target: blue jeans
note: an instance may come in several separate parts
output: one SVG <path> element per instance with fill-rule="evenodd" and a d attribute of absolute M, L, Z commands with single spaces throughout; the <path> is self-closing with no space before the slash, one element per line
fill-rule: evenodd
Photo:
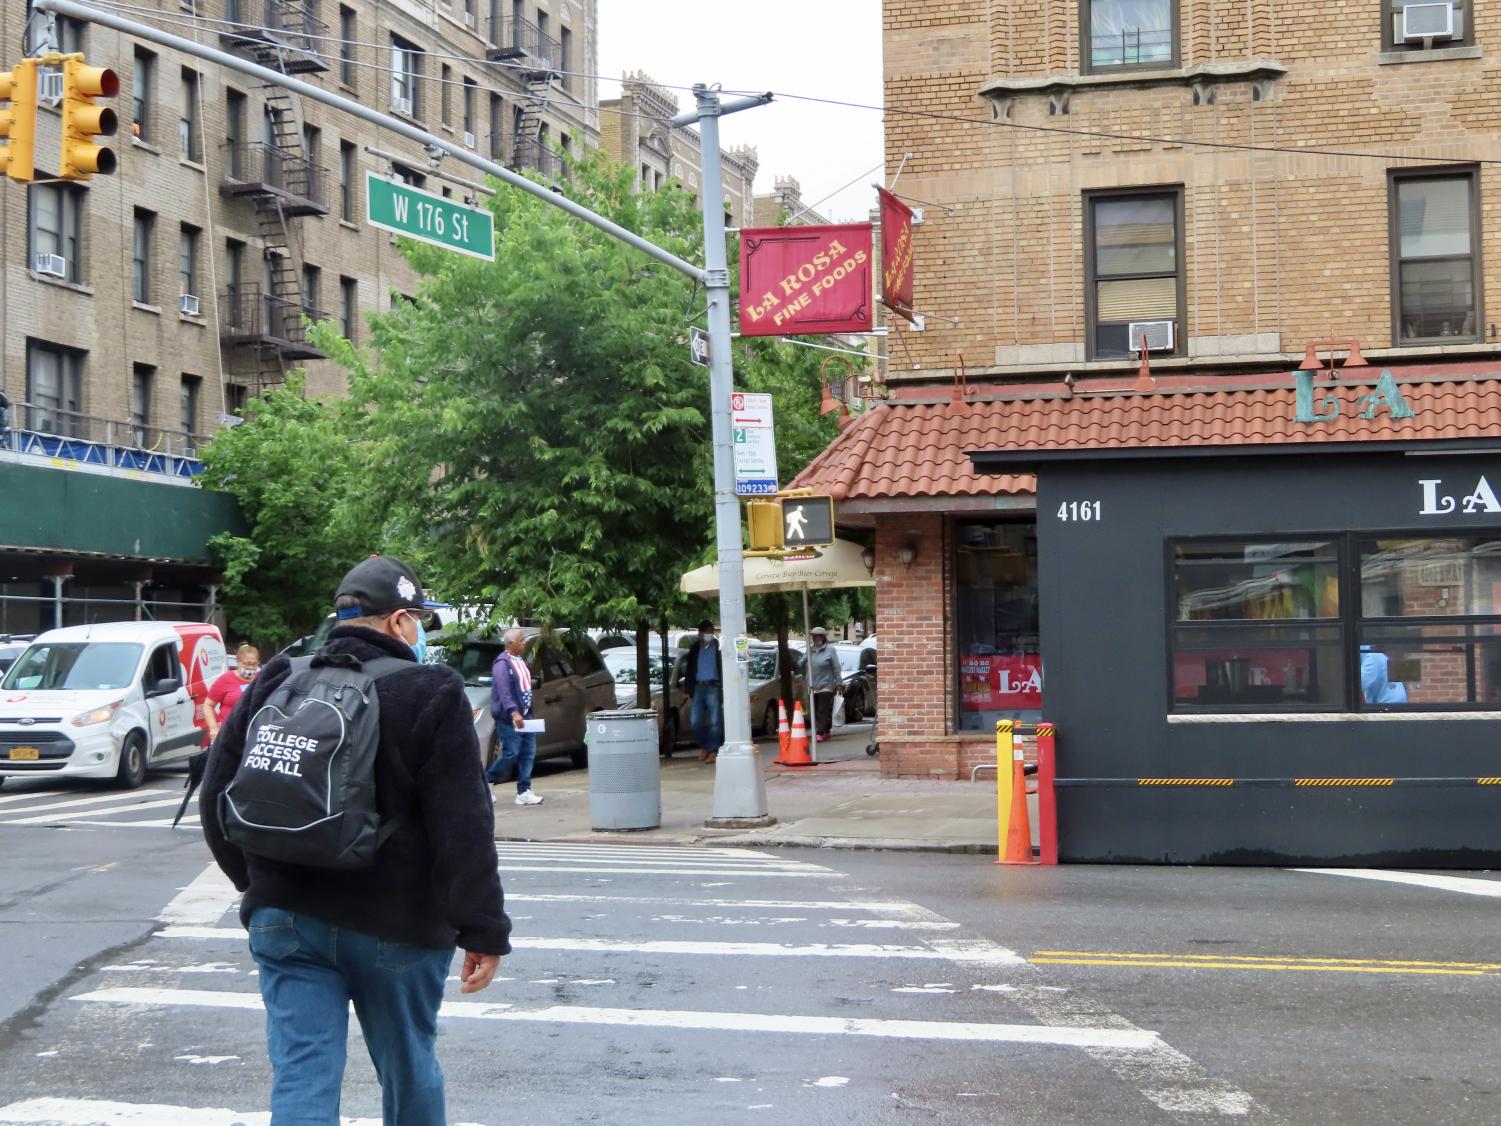
<path fill-rule="evenodd" d="M 394 943 L 277 908 L 259 907 L 250 915 L 249 946 L 259 968 L 259 982 L 267 1016 L 268 1051 L 273 1071 L 271 1126 L 338 1126 L 349 1007 L 352 1000 L 368 1050 L 381 1083 L 384 1126 L 446 1126 L 444 1080 L 436 1055 L 437 1016 L 455 951 Z"/>
<path fill-rule="evenodd" d="M 709 752 L 717 752 L 724 740 L 723 735 L 722 700 L 719 683 L 695 683 L 690 717 L 695 739 L 702 749 Z"/>
<path fill-rule="evenodd" d="M 536 734 L 518 732 L 510 722 L 504 722 L 497 725 L 502 751 L 501 756 L 494 761 L 486 773 L 487 782 L 499 784 L 506 780 L 507 773 L 514 768 L 516 772 L 517 794 L 530 791 L 533 770 L 536 754 Z"/>

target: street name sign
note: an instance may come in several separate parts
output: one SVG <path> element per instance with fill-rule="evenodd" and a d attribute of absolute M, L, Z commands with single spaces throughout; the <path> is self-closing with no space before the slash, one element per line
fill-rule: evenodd
<path fill-rule="evenodd" d="M 731 397 L 731 417 L 735 478 L 736 496 L 775 496 L 779 490 L 777 472 L 772 398 L 771 394 L 733 393 Z"/>
<path fill-rule="evenodd" d="M 367 220 L 371 225 L 444 248 L 490 261 L 494 260 L 494 236 L 493 217 L 488 211 L 464 206 L 435 194 L 386 179 L 373 172 L 366 173 Z"/>
<path fill-rule="evenodd" d="M 834 543 L 835 528 L 832 499 L 828 496 L 810 496 L 799 498 L 783 498 L 782 511 L 784 529 L 783 542 L 785 548 L 807 546 L 825 546 Z"/>

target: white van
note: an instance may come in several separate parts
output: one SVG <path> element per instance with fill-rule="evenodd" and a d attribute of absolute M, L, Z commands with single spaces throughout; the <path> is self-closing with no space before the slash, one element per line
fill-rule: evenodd
<path fill-rule="evenodd" d="M 129 789 L 142 785 L 149 767 L 182 763 L 206 742 L 200 709 L 208 688 L 226 669 L 226 651 L 218 628 L 204 623 L 124 622 L 58 629 L 38 635 L 0 681 L 0 786 L 9 777 L 72 777 L 115 780 Z"/>

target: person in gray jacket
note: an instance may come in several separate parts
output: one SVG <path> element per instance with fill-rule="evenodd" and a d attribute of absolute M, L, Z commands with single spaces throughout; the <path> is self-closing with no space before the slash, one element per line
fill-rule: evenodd
<path fill-rule="evenodd" d="M 810 632 L 810 647 L 808 661 L 808 678 L 814 702 L 816 740 L 825 742 L 831 737 L 834 697 L 843 691 L 842 672 L 837 652 L 828 642 L 826 630 L 822 627 L 814 627 Z"/>

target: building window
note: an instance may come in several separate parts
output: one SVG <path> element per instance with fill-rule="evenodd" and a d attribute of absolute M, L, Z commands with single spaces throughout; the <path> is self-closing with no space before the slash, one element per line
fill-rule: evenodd
<path fill-rule="evenodd" d="M 1111 72 L 1125 69 L 1157 69 L 1175 67 L 1178 62 L 1178 0 L 1081 0 L 1080 11 L 1081 23 L 1080 38 L 1087 48 L 1081 52 L 1085 73 Z"/>
<path fill-rule="evenodd" d="M 180 393 L 180 430 L 189 435 L 196 435 L 199 431 L 201 378 L 195 375 L 184 373 L 181 378 Z"/>
<path fill-rule="evenodd" d="M 138 209 L 134 211 L 132 272 L 133 300 L 142 304 L 151 304 L 151 251 L 155 217 L 151 212 Z"/>
<path fill-rule="evenodd" d="M 30 210 L 31 262 L 33 269 L 47 276 L 55 276 L 76 284 L 83 283 L 81 244 L 85 190 L 74 186 L 55 184 L 33 184 L 27 195 Z"/>
<path fill-rule="evenodd" d="M 29 408 L 25 425 L 29 430 L 74 437 L 85 436 L 81 408 L 83 352 L 35 340 L 27 340 L 27 400 Z"/>
<path fill-rule="evenodd" d="M 562 85 L 565 91 L 573 91 L 573 63 L 572 30 L 564 25 L 560 30 L 559 68 L 562 72 Z"/>
<path fill-rule="evenodd" d="M 1431 0 L 1414 0 L 1412 6 L 1418 10 L 1404 15 L 1404 9 L 1409 6 L 1407 0 L 1382 0 L 1383 26 L 1382 47 L 1383 51 L 1418 51 L 1474 44 L 1474 39 L 1469 0 L 1454 0 L 1448 4 Z"/>
<path fill-rule="evenodd" d="M 183 159 L 196 163 L 202 161 L 199 124 L 199 95 L 198 76 L 194 71 L 184 68 L 181 75 L 181 89 L 180 98 L 181 112 L 179 133 L 180 151 Z"/>
<path fill-rule="evenodd" d="M 151 401 L 152 383 L 155 369 L 150 365 L 137 363 L 132 366 L 131 409 L 132 436 L 135 447 L 144 448 L 154 444 L 150 431 Z"/>
<path fill-rule="evenodd" d="M 1391 193 L 1391 240 L 1394 337 L 1399 345 L 1439 342 L 1452 343 L 1481 341 L 1480 270 L 1477 175 L 1473 170 L 1445 175 L 1393 173 Z"/>
<path fill-rule="evenodd" d="M 1172 703 L 1174 710 L 1321 710 L 1344 708 L 1347 700 L 1343 653 L 1345 638 L 1340 602 L 1341 550 L 1339 540 L 1312 537 L 1298 542 L 1237 541 L 1192 541 L 1172 545 L 1175 614 L 1172 643 Z"/>
<path fill-rule="evenodd" d="M 1181 234 L 1182 190 L 1153 191 L 1124 194 L 1087 194 L 1085 199 L 1086 279 L 1086 311 L 1089 324 L 1088 359 L 1124 358 L 1139 352 L 1144 335 L 1152 352 L 1182 353 L 1184 328 L 1182 312 L 1184 305 Z"/>
<path fill-rule="evenodd" d="M 420 102 L 421 50 L 415 45 L 394 35 L 391 38 L 391 108 L 395 111 L 413 117 L 420 117 L 422 109 Z"/>
<path fill-rule="evenodd" d="M 132 136 L 143 142 L 149 142 L 152 137 L 151 118 L 155 60 L 155 55 L 138 47 L 134 50 L 132 76 Z"/>
<path fill-rule="evenodd" d="M 180 292 L 183 296 L 198 296 L 198 254 L 200 233 L 198 228 L 183 223 L 180 232 L 180 252 L 179 256 Z M 183 302 L 184 312 L 190 312 L 189 303 Z"/>
<path fill-rule="evenodd" d="M 358 300 L 358 283 L 356 279 L 348 277 L 340 277 L 340 322 L 342 335 L 349 340 L 354 340 L 357 326 Z"/>
<path fill-rule="evenodd" d="M 476 83 L 471 79 L 465 76 L 462 87 L 462 106 L 463 130 L 466 144 L 472 145 L 476 130 L 475 110 L 476 106 Z"/>
<path fill-rule="evenodd" d="M 1350 533 L 1283 543 L 1250 539 L 1172 543 L 1176 603 L 1172 658 L 1172 710 L 1229 712 L 1495 709 L 1501 702 L 1501 537 L 1481 534 L 1422 537 Z M 1342 576 L 1352 588 L 1342 592 Z"/>
<path fill-rule="evenodd" d="M 440 72 L 440 123 L 445 126 L 451 126 L 451 100 L 450 93 L 452 82 L 452 69 L 446 64 L 442 64 Z"/>
<path fill-rule="evenodd" d="M 347 141 L 340 144 L 340 209 L 341 219 L 353 222 L 355 217 L 356 183 L 356 145 Z"/>
<path fill-rule="evenodd" d="M 1042 690 L 1035 525 L 991 522 L 957 524 L 955 551 L 955 616 L 960 730 L 993 731 L 996 720 L 1006 718 L 1034 722 L 1041 716 Z"/>
<path fill-rule="evenodd" d="M 226 282 L 224 310 L 224 322 L 230 329 L 239 329 L 245 324 L 246 312 L 243 308 L 245 243 L 228 238 L 225 244 Z"/>
<path fill-rule="evenodd" d="M 310 164 L 319 165 L 321 152 L 321 129 L 315 126 L 304 124 L 303 129 L 303 156 Z"/>
<path fill-rule="evenodd" d="M 312 265 L 303 265 L 301 282 L 303 306 L 305 310 L 316 310 L 320 307 L 319 296 L 320 279 L 321 273 L 319 267 Z"/>
<path fill-rule="evenodd" d="M 340 44 L 340 81 L 345 87 L 356 87 L 356 74 L 355 43 L 357 39 L 357 28 L 356 13 L 353 8 L 341 6 L 339 10 Z"/>

